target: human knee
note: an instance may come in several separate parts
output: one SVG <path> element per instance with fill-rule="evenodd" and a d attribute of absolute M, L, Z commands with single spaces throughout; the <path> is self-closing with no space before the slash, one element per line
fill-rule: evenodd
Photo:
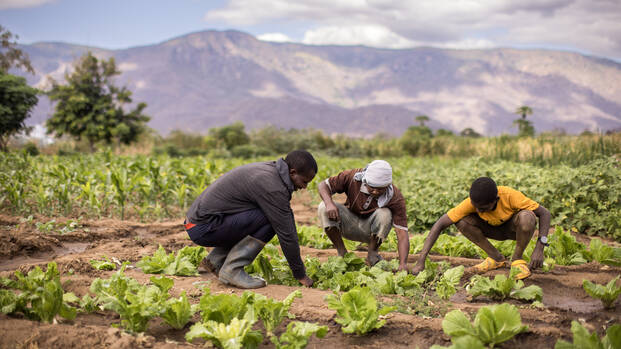
<path fill-rule="evenodd" d="M 486 239 L 484 235 L 480 229 L 476 227 L 474 220 L 470 217 L 465 217 L 454 224 L 460 232 L 470 240 L 476 243 L 477 242 Z"/>
<path fill-rule="evenodd" d="M 326 207 L 324 202 L 323 201 L 319 203 L 317 210 L 318 215 L 321 216 L 325 215 L 326 211 Z"/>
<path fill-rule="evenodd" d="M 392 215 L 391 211 L 387 208 L 380 208 L 376 210 L 375 216 L 375 220 L 378 224 L 383 226 L 386 225 L 391 226 L 392 222 Z"/>
<path fill-rule="evenodd" d="M 469 216 L 467 216 L 460 219 L 457 223 L 456 221 L 455 225 L 460 232 L 465 233 L 469 232 L 475 225 L 475 222 L 473 218 Z"/>
<path fill-rule="evenodd" d="M 536 216 L 534 212 L 529 210 L 522 210 L 517 213 L 517 230 L 524 232 L 533 232 L 536 226 Z"/>

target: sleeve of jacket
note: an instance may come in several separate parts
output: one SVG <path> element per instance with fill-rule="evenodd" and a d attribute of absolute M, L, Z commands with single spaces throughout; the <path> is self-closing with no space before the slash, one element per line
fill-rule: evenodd
<path fill-rule="evenodd" d="M 269 221 L 278 237 L 284 255 L 287 260 L 294 277 L 301 280 L 306 274 L 304 265 L 301 258 L 298 238 L 294 218 L 293 211 L 291 210 L 288 193 L 277 191 L 265 193 L 257 198 L 259 206 Z"/>

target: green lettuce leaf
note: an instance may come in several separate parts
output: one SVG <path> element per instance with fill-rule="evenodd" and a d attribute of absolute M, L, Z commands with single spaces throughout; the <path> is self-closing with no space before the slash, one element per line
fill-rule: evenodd
<path fill-rule="evenodd" d="M 616 286 L 616 282 L 618 281 L 621 276 L 617 276 L 608 283 L 609 284 L 603 285 L 593 283 L 588 280 L 583 280 L 583 287 L 586 293 L 593 298 L 600 299 L 603 304 L 605 308 L 613 308 L 616 300 L 621 292 L 621 287 Z"/>

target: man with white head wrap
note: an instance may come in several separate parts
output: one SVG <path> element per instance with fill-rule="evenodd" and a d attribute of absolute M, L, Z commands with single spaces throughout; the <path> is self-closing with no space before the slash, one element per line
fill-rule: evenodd
<path fill-rule="evenodd" d="M 339 256 L 344 256 L 347 252 L 342 238 L 368 243 L 368 252 L 367 261 L 370 265 L 374 265 L 382 259 L 378 252 L 379 247 L 394 226 L 398 238 L 399 270 L 407 270 L 407 258 L 409 250 L 409 238 L 407 228 L 407 218 L 405 200 L 398 188 L 392 182 L 392 168 L 389 163 L 383 160 L 375 160 L 368 164 L 366 168 L 347 170 L 327 179 L 319 184 L 318 188 L 322 201 L 318 208 L 318 214 L 323 228 L 337 250 Z M 335 203 L 331 196 L 336 193 L 345 193 L 347 197 L 344 204 Z"/>

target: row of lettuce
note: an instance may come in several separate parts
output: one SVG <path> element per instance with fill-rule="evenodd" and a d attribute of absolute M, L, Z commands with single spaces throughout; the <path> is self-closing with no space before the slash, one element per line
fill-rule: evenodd
<path fill-rule="evenodd" d="M 185 339 L 191 342 L 199 337 L 221 348 L 255 348 L 263 342 L 263 332 L 255 329 L 255 324 L 260 320 L 266 335 L 276 348 L 304 348 L 313 334 L 322 339 L 328 331 L 327 326 L 302 321 L 290 321 L 284 330 L 277 336 L 276 331 L 285 318 L 296 318 L 289 311 L 294 299 L 302 296 L 299 290 L 294 291 L 281 302 L 253 292 L 247 291 L 240 295 L 230 294 L 212 294 L 208 287 L 204 287 L 198 304 L 190 304 L 184 290 L 178 298 L 171 297 L 170 292 L 175 283 L 172 279 L 162 276 L 151 276 L 149 284 L 144 285 L 124 274 L 127 264 L 123 264 L 119 270 L 106 279 L 98 278 L 91 283 L 90 290 L 94 297 L 86 294 L 80 299 L 72 293 L 64 293 L 56 263 L 50 262 L 45 273 L 37 266 L 26 275 L 16 270 L 15 279 L 1 278 L 0 303 L 2 312 L 6 314 L 22 313 L 30 319 L 51 322 L 58 316 L 71 320 L 80 312 L 107 310 L 115 312 L 120 316 L 120 325 L 129 332 L 136 333 L 147 331 L 150 319 L 159 318 L 175 329 L 182 329 L 192 322 L 195 314 L 199 313 L 199 320 L 193 324 L 185 334 Z M 443 331 L 451 338 L 452 344 L 449 348 L 491 348 L 512 338 L 516 335 L 528 331 L 528 326 L 523 325 L 517 307 L 509 304 L 498 304 L 479 308 L 472 324 L 466 314 L 459 310 L 454 310 L 446 314 L 442 323 Z M 386 322 L 384 316 L 393 311 L 395 307 L 380 307 L 371 286 L 357 286 L 341 294 L 337 292 L 326 297 L 328 307 L 336 311 L 335 321 L 340 324 L 343 332 L 362 335 L 382 327 Z M 621 342 L 621 325 L 617 324 L 609 327 L 601 339 L 574 320 L 571 329 L 574 335 L 573 344 L 559 339 L 554 348 L 616 348 Z M 506 284 L 513 279 L 499 275 L 490 283 Z M 460 274 L 463 270 L 458 268 L 450 269 L 444 273 Z M 350 266 L 359 264 L 353 257 L 348 256 Z M 517 292 L 527 289 L 519 286 Z M 444 348 L 435 344 L 432 348 Z"/>
<path fill-rule="evenodd" d="M 16 153 L 0 154 L 0 206 L 17 213 L 40 214 L 49 216 L 70 215 L 92 217 L 114 217 L 150 220 L 182 217 L 190 203 L 210 184 L 222 174 L 248 161 L 270 160 L 265 157 L 247 160 L 191 157 L 181 159 L 164 156 L 151 157 L 139 156 L 115 156 L 108 152 L 76 157 L 38 156 L 20 155 Z M 621 175 L 621 168 L 616 157 L 599 158 L 580 166 L 557 165 L 542 167 L 526 163 L 488 160 L 484 158 L 456 159 L 421 158 L 402 157 L 387 159 L 393 166 L 395 184 L 400 188 L 407 200 L 410 232 L 417 233 L 426 232 L 438 218 L 467 197 L 470 183 L 479 176 L 491 176 L 498 184 L 516 188 L 549 209 L 553 216 L 553 224 L 593 235 L 601 235 L 621 241 Z M 316 183 L 345 169 L 364 167 L 371 159 L 318 157 L 319 169 L 317 176 L 308 189 L 317 202 Z"/>

